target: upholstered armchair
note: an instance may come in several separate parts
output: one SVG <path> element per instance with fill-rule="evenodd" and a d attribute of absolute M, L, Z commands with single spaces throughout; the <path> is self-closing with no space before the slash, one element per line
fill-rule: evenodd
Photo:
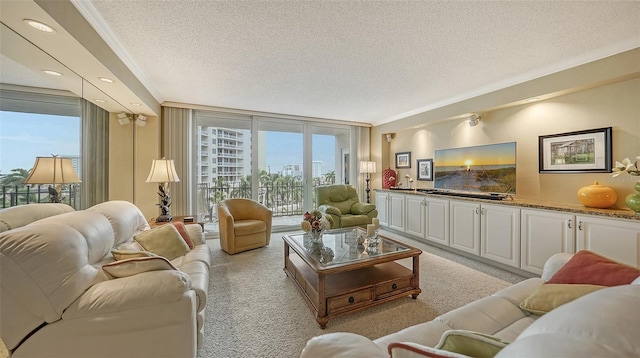
<path fill-rule="evenodd" d="M 233 254 L 269 245 L 272 225 L 272 211 L 254 200 L 239 198 L 224 200 L 218 203 L 218 213 L 221 249 L 230 254 Z"/>
<path fill-rule="evenodd" d="M 330 186 L 324 186 L 316 188 L 316 198 L 318 206 L 318 210 L 325 214 L 330 215 L 333 219 L 332 229 L 370 224 L 373 218 L 377 218 L 378 213 L 374 204 L 360 203 L 355 187 L 348 185 L 332 185 Z"/>

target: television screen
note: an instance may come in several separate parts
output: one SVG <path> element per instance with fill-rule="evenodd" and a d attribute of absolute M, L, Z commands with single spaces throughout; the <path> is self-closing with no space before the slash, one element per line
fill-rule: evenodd
<path fill-rule="evenodd" d="M 434 188 L 443 189 L 472 192 L 516 194 L 516 142 L 505 143 L 459 148 L 435 150 L 434 161 Z"/>

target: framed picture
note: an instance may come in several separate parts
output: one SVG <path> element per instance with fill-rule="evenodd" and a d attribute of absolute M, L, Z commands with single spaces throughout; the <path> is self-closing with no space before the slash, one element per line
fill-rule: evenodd
<path fill-rule="evenodd" d="M 417 180 L 428 181 L 433 181 L 433 159 L 417 159 Z"/>
<path fill-rule="evenodd" d="M 410 168 L 411 166 L 411 152 L 399 152 L 395 154 L 395 167 L 398 168 Z"/>
<path fill-rule="evenodd" d="M 551 135 L 539 136 L 539 173 L 571 173 L 594 172 L 611 172 L 612 166 L 612 127 L 580 131 Z"/>

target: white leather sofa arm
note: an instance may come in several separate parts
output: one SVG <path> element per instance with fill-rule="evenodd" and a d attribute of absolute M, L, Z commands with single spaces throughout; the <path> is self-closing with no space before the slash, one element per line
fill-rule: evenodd
<path fill-rule="evenodd" d="M 563 266 L 573 257 L 573 254 L 565 253 L 557 253 L 550 257 L 545 263 L 543 268 L 543 272 L 541 278 L 546 282 Z"/>
<path fill-rule="evenodd" d="M 300 356 L 302 358 L 389 358 L 388 353 L 369 339 L 358 334 L 342 332 L 338 332 L 317 336 L 308 341 Z"/>
<path fill-rule="evenodd" d="M 63 319 L 78 318 L 128 310 L 160 303 L 179 301 L 191 287 L 191 280 L 186 273 L 176 270 L 163 270 L 146 272 L 131 276 L 99 282 L 91 287 L 67 308 L 62 316 Z"/>

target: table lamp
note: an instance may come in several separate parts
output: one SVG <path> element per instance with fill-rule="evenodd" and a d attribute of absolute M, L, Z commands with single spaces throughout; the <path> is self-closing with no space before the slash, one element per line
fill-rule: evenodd
<path fill-rule="evenodd" d="M 159 183 L 159 189 L 160 203 L 158 205 L 161 211 L 161 215 L 156 218 L 156 222 L 170 222 L 172 218 L 170 211 L 171 199 L 169 194 L 169 190 L 167 186 L 168 182 L 179 182 L 180 180 L 177 175 L 174 164 L 174 161 L 163 158 L 159 159 L 153 160 L 151 170 L 146 180 L 147 183 Z"/>
<path fill-rule="evenodd" d="M 50 203 L 60 203 L 63 184 L 77 183 L 81 183 L 73 167 L 72 159 L 68 158 L 62 158 L 55 156 L 49 157 L 37 157 L 33 167 L 29 175 L 24 182 L 24 184 L 54 184 L 55 188 L 49 185 Z"/>
<path fill-rule="evenodd" d="M 376 163 L 373 161 L 361 161 L 359 171 L 361 174 L 364 173 L 366 174 L 366 202 L 370 204 L 370 188 L 369 184 L 370 180 L 370 174 L 372 173 L 376 173 Z"/>

